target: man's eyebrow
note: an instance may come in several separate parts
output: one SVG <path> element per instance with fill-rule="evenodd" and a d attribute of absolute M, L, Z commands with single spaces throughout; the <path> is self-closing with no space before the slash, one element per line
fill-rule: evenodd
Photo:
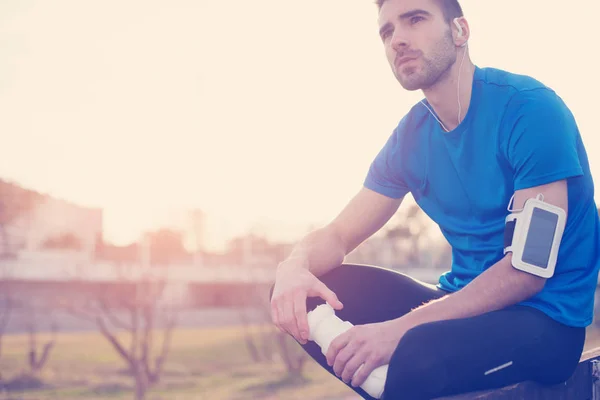
<path fill-rule="evenodd" d="M 419 9 L 415 9 L 402 14 L 398 17 L 401 21 L 402 20 L 408 19 L 414 16 L 419 15 L 431 16 L 432 14 L 429 12 L 425 10 Z"/>
<path fill-rule="evenodd" d="M 399 21 L 400 20 L 405 20 L 418 15 L 429 16 L 433 15 L 431 13 L 425 10 L 419 9 L 415 9 L 410 11 L 409 11 L 402 14 L 398 16 Z M 392 23 L 388 22 L 387 21 L 379 30 L 379 34 L 380 36 L 388 29 L 392 26 Z"/>

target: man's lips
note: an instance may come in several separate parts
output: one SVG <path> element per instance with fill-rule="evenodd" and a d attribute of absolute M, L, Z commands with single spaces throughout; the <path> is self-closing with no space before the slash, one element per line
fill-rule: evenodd
<path fill-rule="evenodd" d="M 400 57 L 395 59 L 395 66 L 398 67 L 399 67 L 405 63 L 416 59 L 416 57 L 410 57 L 404 56 L 406 57 Z"/>

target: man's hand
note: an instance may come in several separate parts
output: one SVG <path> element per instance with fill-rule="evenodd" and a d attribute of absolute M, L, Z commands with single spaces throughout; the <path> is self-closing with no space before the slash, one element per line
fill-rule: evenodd
<path fill-rule="evenodd" d="M 277 271 L 275 284 L 271 300 L 271 313 L 274 324 L 283 332 L 290 333 L 300 344 L 305 344 L 309 336 L 309 330 L 307 317 L 306 302 L 307 297 L 320 297 L 332 306 L 335 310 L 339 310 L 344 306 L 330 289 L 304 266 L 299 259 L 290 259 L 279 266 Z"/>
<path fill-rule="evenodd" d="M 337 337 L 332 341 L 326 355 L 328 365 L 333 366 L 334 373 L 346 383 L 351 382 L 352 386 L 357 387 L 362 385 L 371 372 L 379 366 L 389 364 L 391 357 L 404 333 L 411 327 L 401 318 L 379 323 L 360 325 L 355 326 Z M 358 369 L 358 373 L 354 376 Z"/>

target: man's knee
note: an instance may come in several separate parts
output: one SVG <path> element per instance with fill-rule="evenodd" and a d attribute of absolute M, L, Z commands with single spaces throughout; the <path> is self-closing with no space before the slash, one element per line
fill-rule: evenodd
<path fill-rule="evenodd" d="M 406 332 L 393 354 L 390 363 L 385 388 L 386 399 L 402 395 L 401 398 L 420 399 L 430 399 L 442 391 L 444 383 L 444 367 L 440 361 L 437 347 L 428 336 L 427 328 L 419 326 Z"/>

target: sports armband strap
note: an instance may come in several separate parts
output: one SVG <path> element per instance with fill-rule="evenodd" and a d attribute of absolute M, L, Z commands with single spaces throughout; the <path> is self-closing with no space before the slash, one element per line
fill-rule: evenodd
<path fill-rule="evenodd" d="M 504 240 L 504 252 L 505 254 L 510 251 L 511 251 L 511 247 L 513 239 L 515 226 L 516 226 L 516 220 L 509 220 L 511 221 L 506 221 L 505 225 Z"/>

